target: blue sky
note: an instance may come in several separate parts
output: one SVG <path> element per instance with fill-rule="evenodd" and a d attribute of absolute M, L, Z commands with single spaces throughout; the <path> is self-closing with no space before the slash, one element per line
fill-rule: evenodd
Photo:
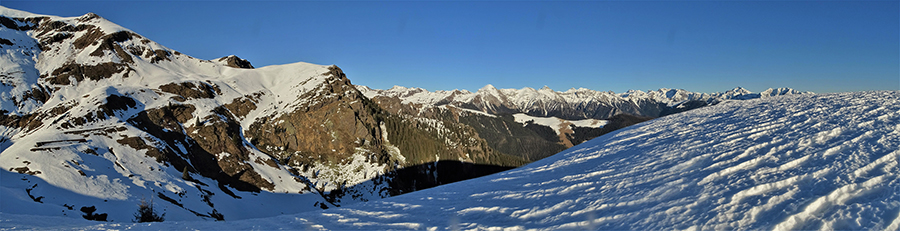
<path fill-rule="evenodd" d="M 41 14 L 76 16 L 93 12 L 175 50 L 202 59 L 212 59 L 233 54 L 249 60 L 256 67 L 297 62 L 339 65 L 354 83 L 383 89 L 398 85 L 436 90 L 468 89 L 474 91 L 489 83 L 499 88 L 548 87 L 558 90 L 583 87 L 596 90 L 621 92 L 631 89 L 679 88 L 698 92 L 718 92 L 741 86 L 755 92 L 771 87 L 791 87 L 803 91 L 832 92 L 871 90 L 900 90 L 900 3 L 896 1 L 861 2 L 841 1 L 571 1 L 555 2 L 533 1 L 389 1 L 14 1 L 4 0 L 0 5 Z"/>

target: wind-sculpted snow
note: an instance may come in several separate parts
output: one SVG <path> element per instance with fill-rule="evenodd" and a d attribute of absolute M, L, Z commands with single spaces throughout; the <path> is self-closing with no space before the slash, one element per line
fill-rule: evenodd
<path fill-rule="evenodd" d="M 229 222 L 227 228 L 246 228 L 267 229 L 288 228 L 381 230 L 386 229 L 575 229 L 616 229 L 639 230 L 679 229 L 704 230 L 763 229 L 768 230 L 847 229 L 897 230 L 900 225 L 900 149 L 900 92 L 890 91 L 776 97 L 765 99 L 729 102 L 656 119 L 599 137 L 556 155 L 510 171 L 376 201 L 327 210 L 261 219 Z M 183 227 L 216 229 L 226 227 L 219 223 L 188 222 L 133 225 L 79 222 L 64 227 L 87 227 L 95 229 L 163 229 Z M 28 216 L 3 214 L 2 227 L 58 227 L 59 223 L 50 223 Z"/>
<path fill-rule="evenodd" d="M 898 167 L 900 136 L 900 92 L 870 92 L 775 98 L 763 100 L 737 101 L 662 118 L 603 136 L 551 157 L 513 171 L 389 199 L 377 203 L 339 209 L 331 214 L 302 214 L 298 216 L 331 229 L 358 228 L 387 228 L 394 222 L 410 222 L 423 227 L 457 225 L 462 228 L 582 229 L 586 228 L 651 230 L 666 229 L 853 229 L 896 230 L 900 217 L 900 183 Z M 378 211 L 397 215 L 387 218 L 369 215 L 358 211 Z"/>

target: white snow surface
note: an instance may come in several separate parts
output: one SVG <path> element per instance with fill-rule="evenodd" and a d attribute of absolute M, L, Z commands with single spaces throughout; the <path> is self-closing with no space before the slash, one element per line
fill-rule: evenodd
<path fill-rule="evenodd" d="M 822 230 L 845 229 L 896 230 L 900 227 L 900 149 L 900 90 L 812 95 L 785 96 L 725 103 L 660 118 L 619 130 L 594 139 L 555 155 L 513 170 L 476 179 L 454 183 L 381 200 L 326 210 L 265 218 L 224 222 L 179 221 L 148 224 L 91 222 L 66 218 L 0 213 L 0 228 L 9 229 L 236 229 L 291 229 L 336 230 L 437 229 L 536 230 L 591 229 L 659 230 L 663 229 L 714 230 L 752 229 L 779 230 L 811 229 Z"/>
<path fill-rule="evenodd" d="M 602 127 L 609 122 L 606 120 L 589 119 L 577 120 L 568 120 L 562 119 L 555 117 L 541 117 L 531 116 L 523 113 L 513 114 L 513 116 L 516 122 L 524 124 L 528 123 L 530 121 L 536 124 L 547 126 L 551 128 L 555 131 L 557 135 L 569 128 L 569 125 L 573 125 L 577 127 L 583 127 L 598 128 Z"/>

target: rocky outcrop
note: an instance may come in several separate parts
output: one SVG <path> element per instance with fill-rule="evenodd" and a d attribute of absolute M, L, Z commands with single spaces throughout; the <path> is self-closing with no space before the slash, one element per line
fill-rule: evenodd
<path fill-rule="evenodd" d="M 380 109 L 356 90 L 339 68 L 333 65 L 328 73 L 322 73 L 328 76 L 326 83 L 299 97 L 306 99 L 311 103 L 300 105 L 299 109 L 277 117 L 265 117 L 257 119 L 247 130 L 247 137 L 255 146 L 277 158 L 283 163 L 290 163 L 297 166 L 310 165 L 317 162 L 333 162 L 337 163 L 353 154 L 358 147 L 377 153 L 384 153 L 380 146 L 382 133 L 378 125 L 380 121 L 377 117 Z"/>
<path fill-rule="evenodd" d="M 236 68 L 253 69 L 255 69 L 254 68 L 249 61 L 245 60 L 233 55 L 228 56 L 224 57 L 215 60 L 226 65 L 227 66 Z"/>

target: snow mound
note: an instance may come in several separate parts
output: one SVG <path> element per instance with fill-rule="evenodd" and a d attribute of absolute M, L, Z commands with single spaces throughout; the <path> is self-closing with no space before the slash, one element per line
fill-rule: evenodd
<path fill-rule="evenodd" d="M 463 229 L 621 229 L 636 230 L 691 229 L 741 230 L 754 229 L 854 229 L 897 230 L 900 225 L 900 149 L 900 91 L 788 96 L 731 102 L 664 117 L 607 134 L 558 154 L 517 169 L 477 179 L 451 184 L 377 201 L 321 211 L 250 220 L 232 221 L 227 224 L 210 222 L 167 222 L 155 224 L 119 224 L 79 222 L 61 228 L 84 227 L 95 229 L 166 229 L 175 227 L 242 229 L 268 229 L 304 227 L 314 229 L 364 229 L 368 230 L 458 228 Z M 24 228 L 59 227 L 62 223 L 25 215 L 3 214 L 0 228 Z"/>

